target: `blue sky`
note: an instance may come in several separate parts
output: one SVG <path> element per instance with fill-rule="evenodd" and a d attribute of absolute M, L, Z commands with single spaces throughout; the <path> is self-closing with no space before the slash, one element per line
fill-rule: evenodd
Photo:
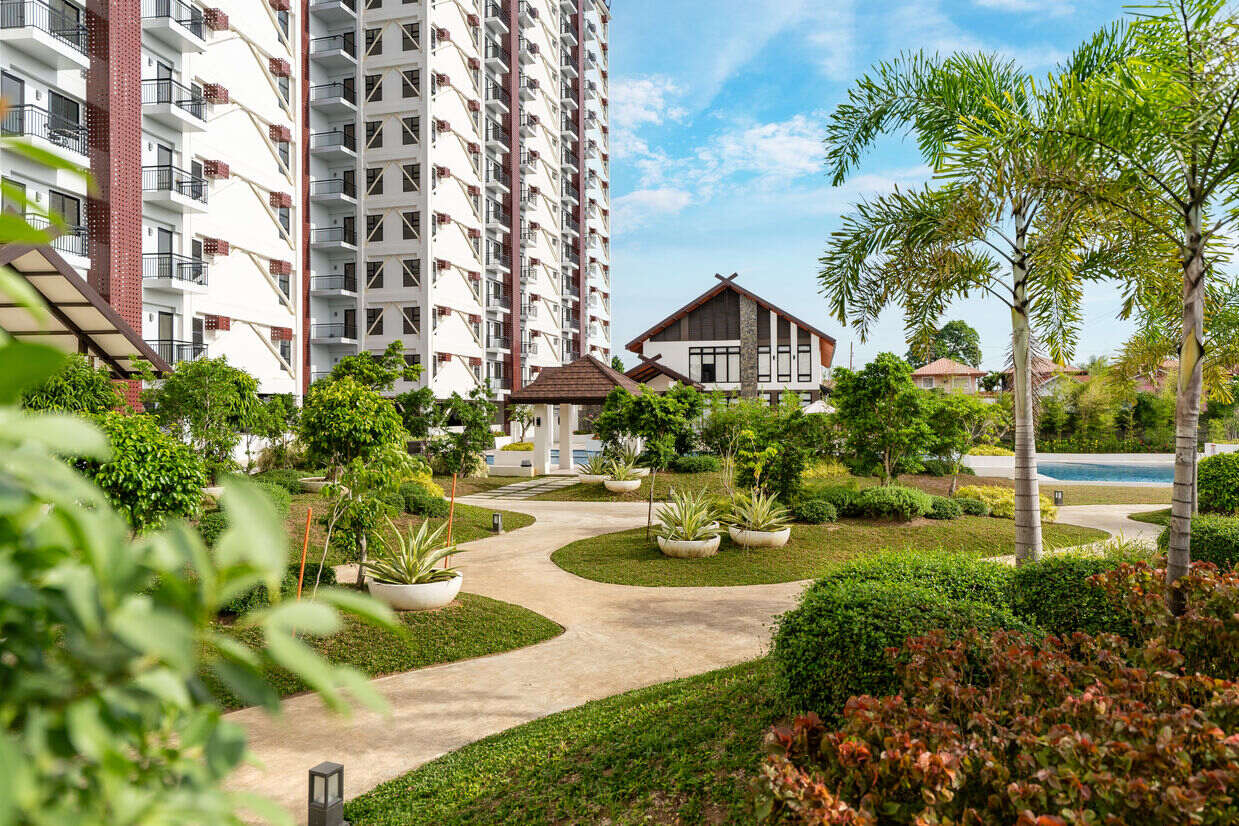
<path fill-rule="evenodd" d="M 1083 0 L 719 0 L 709 3 L 678 0 L 612 0 L 611 65 L 614 344 L 630 366 L 636 359 L 622 344 L 713 284 L 713 273 L 740 272 L 739 282 L 838 338 L 836 364 L 846 366 L 851 343 L 857 366 L 883 350 L 905 351 L 900 315 L 889 312 L 866 343 L 830 316 L 816 284 L 817 260 L 838 220 L 858 198 L 924 180 L 925 171 L 913 147 L 896 136 L 882 142 L 843 187 L 831 188 L 823 172 L 821 140 L 826 119 L 855 78 L 875 62 L 910 49 L 946 52 L 964 49 L 994 51 L 1019 60 L 1034 74 L 1043 75 L 1095 29 L 1121 15 L 1121 5 Z M 1114 319 L 1119 302 L 1112 287 L 1100 286 L 1087 292 L 1077 361 L 1114 350 L 1128 327 Z M 981 332 L 985 367 L 1001 367 L 1009 343 L 1010 319 L 1004 304 L 979 299 L 957 306 L 946 318 L 964 318 Z"/>

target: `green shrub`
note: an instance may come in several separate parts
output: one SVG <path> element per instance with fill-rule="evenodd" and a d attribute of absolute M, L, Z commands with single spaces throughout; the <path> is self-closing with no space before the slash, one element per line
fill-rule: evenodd
<path fill-rule="evenodd" d="M 896 518 L 906 521 L 926 514 L 931 506 L 931 497 L 926 493 L 917 489 L 894 485 L 867 488 L 854 499 L 853 506 L 859 514 L 873 518 Z"/>
<path fill-rule="evenodd" d="M 1199 514 L 1192 519 L 1190 548 L 1192 560 L 1212 563 L 1224 570 L 1232 569 L 1239 560 L 1239 518 L 1207 514 Z M 1168 549 L 1169 535 L 1169 526 L 1163 530 L 1158 539 L 1158 547 L 1163 553 Z"/>
<path fill-rule="evenodd" d="M 995 445 L 977 445 L 968 450 L 968 455 L 991 456 L 1013 456 L 1014 452 L 1011 449 Z"/>
<path fill-rule="evenodd" d="M 263 608 L 271 603 L 266 587 L 260 585 L 236 597 L 223 608 L 224 613 L 239 615 L 251 610 Z M 329 565 L 321 567 L 321 578 L 319 563 L 306 561 L 302 594 L 312 590 L 317 579 L 320 587 L 337 584 L 335 569 Z M 286 598 L 296 597 L 298 581 L 300 574 L 300 563 L 287 566 L 285 574 L 281 583 L 281 593 Z"/>
<path fill-rule="evenodd" d="M 811 710 L 829 718 L 838 715 L 849 698 L 861 694 L 884 696 L 897 692 L 896 662 L 884 649 L 901 646 L 906 638 L 942 628 L 953 639 L 975 628 L 985 632 L 1002 628 L 1032 630 L 1005 607 L 979 602 L 949 599 L 931 588 L 901 582 L 847 581 L 828 586 L 808 589 L 799 607 L 780 617 L 770 653 L 776 668 L 776 685 L 791 709 Z"/>
<path fill-rule="evenodd" d="M 979 516 L 988 516 L 990 512 L 989 506 L 983 500 L 965 497 L 953 499 L 960 507 L 964 515 Z"/>
<path fill-rule="evenodd" d="M 1093 575 L 1114 569 L 1123 563 L 1149 559 L 1151 553 L 1134 544 L 1113 547 L 1101 556 L 1078 553 L 1065 553 L 1050 555 L 1035 563 L 1027 564 L 1014 569 L 1011 579 L 1010 604 L 1016 615 L 1050 633 L 1064 637 L 1078 631 L 1090 634 L 1112 633 L 1131 638 L 1136 632 L 1130 614 L 1114 604 L 1102 588 L 1089 582 Z"/>
<path fill-rule="evenodd" d="M 831 485 L 827 486 L 815 486 L 805 492 L 805 497 L 829 502 L 836 510 L 839 516 L 851 516 L 856 515 L 853 505 L 859 491 L 852 487 L 844 485 Z"/>
<path fill-rule="evenodd" d="M 520 442 L 513 442 L 506 445 L 501 448 L 502 451 L 521 452 L 531 452 L 534 448 L 534 444 L 531 442 L 524 441 Z"/>
<path fill-rule="evenodd" d="M 257 487 L 266 494 L 271 501 L 278 516 L 282 519 L 287 517 L 290 511 L 292 497 L 290 493 L 284 486 L 273 483 L 260 482 Z"/>
<path fill-rule="evenodd" d="M 996 606 L 1008 606 L 1012 567 L 981 557 L 964 554 L 954 554 L 939 550 L 917 550 L 905 549 L 877 551 L 838 566 L 812 584 L 809 589 L 827 588 L 846 582 L 872 582 L 914 585 L 933 591 L 945 599 L 980 602 Z"/>
<path fill-rule="evenodd" d="M 720 470 L 720 461 L 718 457 L 711 455 L 676 456 L 671 462 L 671 470 L 678 473 L 693 473 L 716 472 Z"/>
<path fill-rule="evenodd" d="M 1014 519 L 1015 509 L 1015 488 L 995 485 L 980 486 L 976 485 L 967 485 L 957 489 L 954 497 L 980 499 L 989 507 L 990 515 L 999 518 Z M 1040 511 L 1042 522 L 1055 522 L 1057 515 L 1057 508 L 1045 494 L 1039 494 Z"/>
<path fill-rule="evenodd" d="M 942 477 L 954 475 L 975 475 L 975 471 L 964 465 L 960 465 L 957 469 L 948 462 L 941 459 L 931 458 L 922 460 L 922 473 L 937 477 Z"/>
<path fill-rule="evenodd" d="M 1239 513 L 1239 453 L 1222 453 L 1204 459 L 1198 464 L 1197 476 L 1199 509 L 1204 512 L 1228 514 Z"/>
<path fill-rule="evenodd" d="M 282 487 L 291 495 L 297 495 L 304 492 L 301 483 L 301 478 L 315 475 L 306 471 L 289 468 L 280 468 L 257 474 L 253 477 L 254 481 Z"/>
<path fill-rule="evenodd" d="M 220 510 L 213 510 L 204 514 L 198 521 L 198 531 L 204 543 L 208 548 L 213 547 L 228 525 L 224 512 Z"/>
<path fill-rule="evenodd" d="M 963 514 L 963 507 L 955 500 L 947 497 L 931 496 L 930 510 L 925 514 L 927 518 L 939 520 L 950 520 L 960 518 Z"/>
<path fill-rule="evenodd" d="M 793 508 L 793 514 L 796 521 L 808 524 L 819 524 L 837 521 L 838 513 L 834 505 L 824 499 L 800 499 Z"/>
<path fill-rule="evenodd" d="M 407 507 L 406 497 L 398 491 L 387 490 L 380 493 L 378 498 L 387 505 L 390 510 L 390 515 L 394 516 L 405 511 Z"/>
<path fill-rule="evenodd" d="M 399 493 L 403 501 L 403 507 L 408 513 L 430 518 L 439 518 L 448 516 L 449 502 L 441 496 L 436 495 L 418 482 L 406 482 L 400 486 Z"/>

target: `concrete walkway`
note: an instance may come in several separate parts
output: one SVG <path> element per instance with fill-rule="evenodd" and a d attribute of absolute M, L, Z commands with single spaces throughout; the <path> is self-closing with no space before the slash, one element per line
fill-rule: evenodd
<path fill-rule="evenodd" d="M 804 582 L 737 587 L 649 588 L 606 584 L 581 579 L 556 567 L 549 558 L 552 551 L 578 539 L 644 525 L 646 504 L 523 501 L 521 509 L 538 519 L 531 527 L 466 544 L 471 552 L 457 558 L 465 576 L 465 590 L 525 606 L 565 626 L 565 633 L 545 643 L 502 654 L 410 671 L 374 680 L 373 685 L 391 706 L 387 715 L 358 710 L 345 719 L 333 715 L 311 694 L 285 700 L 283 716 L 276 720 L 253 708 L 227 715 L 248 730 L 250 747 L 261 766 L 246 766 L 232 776 L 231 785 L 274 798 L 304 823 L 307 769 L 324 760 L 343 763 L 349 798 L 462 746 L 514 726 L 600 698 L 750 660 L 766 653 L 773 618 L 795 605 Z M 1126 513 L 1147 510 L 1151 506 L 1062 507 L 1062 521 L 1143 536 L 1157 528 L 1124 519 Z M 494 500 L 472 497 L 461 501 L 484 505 Z"/>
<path fill-rule="evenodd" d="M 526 500 L 531 499 L 540 494 L 577 484 L 576 476 L 560 476 L 549 475 L 517 482 L 475 494 L 471 497 L 475 504 L 507 500 Z"/>

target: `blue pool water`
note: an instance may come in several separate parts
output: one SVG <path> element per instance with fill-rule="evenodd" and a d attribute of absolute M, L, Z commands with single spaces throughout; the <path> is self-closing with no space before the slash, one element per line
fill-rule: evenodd
<path fill-rule="evenodd" d="M 1038 462 L 1038 471 L 1041 475 L 1060 481 L 1127 482 L 1171 484 L 1173 480 L 1173 466 L 1166 465 L 1084 462 Z"/>
<path fill-rule="evenodd" d="M 595 454 L 595 451 L 589 451 L 582 449 L 573 449 L 573 460 L 574 464 L 582 463 Z M 559 450 L 553 447 L 550 452 L 550 458 L 552 463 L 557 463 L 559 456 Z M 487 455 L 486 460 L 487 464 L 494 465 L 494 455 Z"/>

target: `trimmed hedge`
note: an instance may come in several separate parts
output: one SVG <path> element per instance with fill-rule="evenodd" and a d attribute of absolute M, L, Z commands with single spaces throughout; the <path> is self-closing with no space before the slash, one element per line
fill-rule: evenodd
<path fill-rule="evenodd" d="M 693 473 L 716 472 L 720 470 L 721 465 L 718 457 L 711 455 L 690 455 L 686 456 L 678 456 L 672 459 L 670 466 L 671 470 L 678 473 Z"/>
<path fill-rule="evenodd" d="M 295 469 L 282 468 L 272 470 L 257 474 L 253 477 L 254 481 L 284 488 L 291 495 L 297 495 L 304 492 L 300 480 L 304 477 L 313 476 L 313 472 Z"/>
<path fill-rule="evenodd" d="M 846 486 L 835 485 L 831 486 L 812 487 L 805 497 L 828 502 L 835 508 L 839 516 L 854 516 L 853 503 L 859 494 L 859 490 Z"/>
<path fill-rule="evenodd" d="M 223 613 L 240 615 L 248 611 L 263 608 L 271 604 L 265 585 L 260 585 L 238 596 L 225 606 Z M 323 566 L 319 577 L 319 563 L 307 561 L 305 568 L 303 594 L 312 589 L 316 580 L 323 586 L 335 585 L 337 581 L 334 568 L 329 565 Z M 287 567 L 281 586 L 281 593 L 285 598 L 295 597 L 300 573 L 300 562 Z"/>
<path fill-rule="evenodd" d="M 400 486 L 398 495 L 402 498 L 404 510 L 411 514 L 426 517 L 437 518 L 446 517 L 449 510 L 449 502 L 441 496 L 437 495 L 418 482 L 406 482 Z"/>
<path fill-rule="evenodd" d="M 776 667 L 776 684 L 790 708 L 799 711 L 815 711 L 827 718 L 838 716 L 849 697 L 858 695 L 889 696 L 898 690 L 894 660 L 885 653 L 886 648 L 901 646 L 906 638 L 945 628 L 950 638 L 975 628 L 985 632 L 1006 628 L 1024 631 L 1033 630 L 1005 607 L 967 600 L 953 600 L 928 587 L 901 582 L 845 581 L 828 586 L 810 588 L 797 608 L 781 616 L 774 637 L 771 657 Z"/>
<path fill-rule="evenodd" d="M 1127 562 L 1147 561 L 1152 554 L 1134 545 L 1126 545 L 1112 550 L 1101 556 L 1070 552 L 1050 555 L 1037 562 L 1020 566 L 1012 571 L 1009 599 L 1013 613 L 1053 635 L 1066 636 L 1078 631 L 1092 635 L 1111 633 L 1134 639 L 1136 629 L 1129 614 L 1113 604 L 1102 588 L 1089 582 L 1090 577 L 1114 569 Z"/>
<path fill-rule="evenodd" d="M 844 582 L 872 582 L 914 585 L 933 591 L 944 599 L 973 601 L 998 606 L 1007 606 L 1013 567 L 980 557 L 963 554 L 949 554 L 939 550 L 880 550 L 841 565 L 815 581 L 809 589 L 828 588 Z"/>
<path fill-rule="evenodd" d="M 1199 463 L 1197 473 L 1198 495 L 1199 511 L 1211 513 L 1232 514 L 1239 513 L 1239 453 L 1223 453 L 1205 458 Z"/>
<path fill-rule="evenodd" d="M 951 520 L 959 518 L 963 515 L 963 509 L 958 501 L 943 496 L 931 496 L 931 503 L 929 511 L 924 515 L 928 518 L 938 520 Z"/>
<path fill-rule="evenodd" d="M 981 516 L 988 516 L 990 512 L 989 506 L 981 499 L 966 498 L 955 498 L 954 500 L 960 507 L 964 515 Z"/>
<path fill-rule="evenodd" d="M 1192 519 L 1190 547 L 1192 561 L 1211 562 L 1224 570 L 1231 570 L 1239 560 L 1239 518 L 1209 514 L 1199 514 Z M 1168 551 L 1169 533 L 1169 526 L 1161 532 L 1158 538 L 1158 549 L 1163 552 Z"/>
<path fill-rule="evenodd" d="M 209 548 L 213 547 L 218 539 L 226 529 L 228 524 L 224 512 L 220 510 L 213 510 L 204 514 L 198 521 L 198 531 L 205 545 Z"/>
<path fill-rule="evenodd" d="M 500 448 L 501 451 L 514 452 L 529 452 L 533 451 L 535 445 L 531 442 L 512 442 Z"/>
<path fill-rule="evenodd" d="M 819 524 L 837 521 L 838 515 L 836 508 L 826 499 L 800 499 L 793 508 L 793 516 L 797 522 L 808 524 Z"/>
<path fill-rule="evenodd" d="M 861 515 L 876 518 L 891 517 L 907 521 L 926 514 L 932 506 L 930 495 L 918 489 L 894 485 L 869 488 L 861 492 L 852 503 L 852 507 Z"/>
<path fill-rule="evenodd" d="M 1014 488 L 992 485 L 983 486 L 969 485 L 958 488 L 955 494 L 955 498 L 967 498 L 980 499 L 989 507 L 990 515 L 999 518 L 1014 519 L 1015 509 L 1015 493 Z M 1057 508 L 1045 494 L 1039 494 L 1040 511 L 1042 522 L 1055 522 L 1057 517 Z"/>

